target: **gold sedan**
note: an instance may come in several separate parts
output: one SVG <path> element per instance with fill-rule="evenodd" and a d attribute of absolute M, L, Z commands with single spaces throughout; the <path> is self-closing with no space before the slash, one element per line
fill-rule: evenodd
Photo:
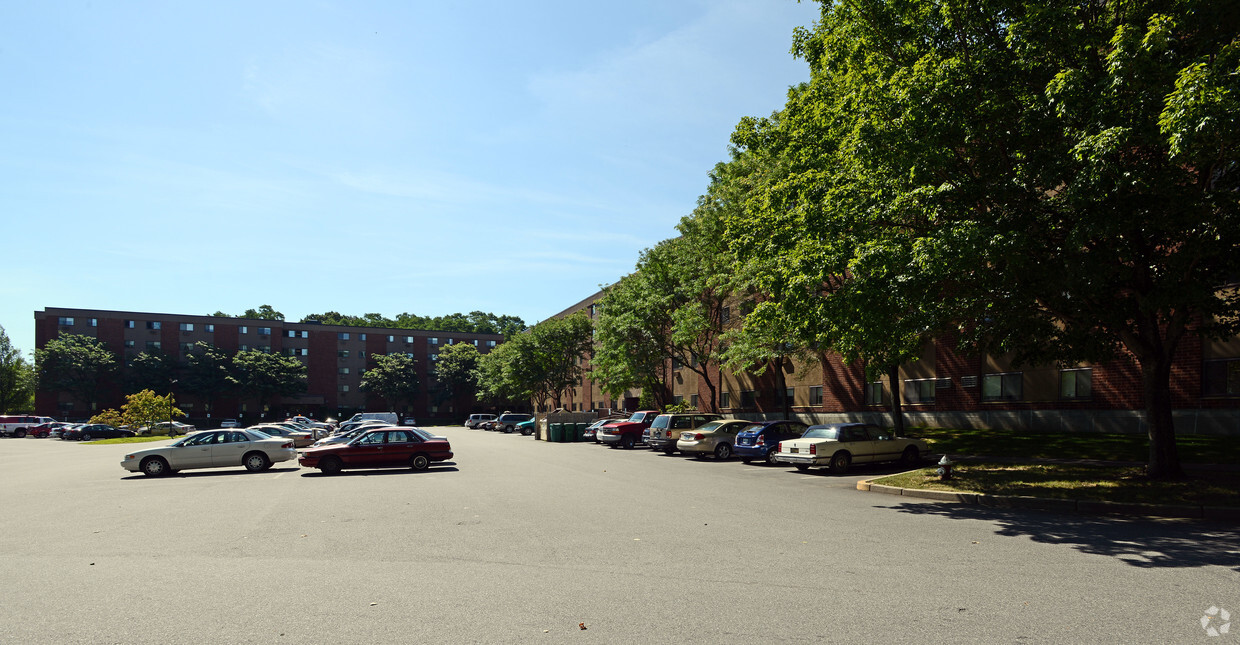
<path fill-rule="evenodd" d="M 682 431 L 676 443 L 677 450 L 700 458 L 711 455 L 720 460 L 725 460 L 732 457 L 736 434 L 743 428 L 750 425 L 749 421 L 734 419 L 723 419 L 709 422 L 695 429 Z"/>

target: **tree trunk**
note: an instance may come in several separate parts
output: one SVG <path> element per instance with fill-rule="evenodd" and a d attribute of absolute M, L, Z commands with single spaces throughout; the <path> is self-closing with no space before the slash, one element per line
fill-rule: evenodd
<path fill-rule="evenodd" d="M 904 421 L 902 412 L 901 397 L 901 393 L 899 385 L 899 365 L 894 363 L 888 367 L 888 376 L 892 395 L 891 410 L 893 433 L 896 436 L 904 436 Z"/>
<path fill-rule="evenodd" d="M 1142 365 L 1142 376 L 1145 399 L 1145 410 L 1150 449 L 1147 474 L 1150 478 L 1168 480 L 1183 479 L 1184 475 L 1179 458 L 1174 428 L 1170 387 L 1171 357 L 1161 355 L 1155 358 L 1152 366 Z"/>

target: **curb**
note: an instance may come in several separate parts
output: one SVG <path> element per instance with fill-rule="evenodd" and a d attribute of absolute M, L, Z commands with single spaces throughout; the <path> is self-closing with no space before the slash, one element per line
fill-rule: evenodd
<path fill-rule="evenodd" d="M 1167 505 L 1045 498 L 1026 496 L 1009 496 L 934 490 L 910 489 L 874 484 L 869 480 L 861 480 L 856 483 L 857 490 L 862 491 L 995 508 L 1039 510 L 1055 512 L 1121 516 L 1200 519 L 1219 522 L 1240 523 L 1240 508 L 1194 505 Z"/>

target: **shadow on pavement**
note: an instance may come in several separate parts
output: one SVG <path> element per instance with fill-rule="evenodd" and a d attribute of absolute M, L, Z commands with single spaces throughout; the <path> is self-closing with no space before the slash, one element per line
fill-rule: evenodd
<path fill-rule="evenodd" d="M 346 469 L 337 474 L 331 475 L 324 474 L 316 469 L 310 468 L 301 474 L 302 477 L 313 478 L 321 477 L 326 478 L 369 476 L 389 476 L 433 474 L 439 472 L 460 472 L 454 462 L 437 462 L 425 470 L 417 471 L 407 467 L 401 468 Z"/>

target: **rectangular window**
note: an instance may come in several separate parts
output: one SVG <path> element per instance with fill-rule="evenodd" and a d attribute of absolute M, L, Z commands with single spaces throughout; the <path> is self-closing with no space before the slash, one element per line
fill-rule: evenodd
<path fill-rule="evenodd" d="M 249 351 L 249 346 L 244 344 L 240 344 L 242 345 L 239 345 L 238 351 Z"/>
<path fill-rule="evenodd" d="M 183 332 L 190 332 L 194 331 L 194 323 L 179 323 L 179 330 Z"/>
<path fill-rule="evenodd" d="M 348 367 L 342 367 L 338 368 L 338 374 L 345 375 L 351 374 L 350 373 L 350 368 Z"/>
<path fill-rule="evenodd" d="M 342 341 L 350 339 L 350 334 L 347 332 L 337 332 L 337 339 Z"/>
<path fill-rule="evenodd" d="M 133 340 L 125 340 L 124 343 L 124 347 L 129 348 L 134 348 L 135 346 L 135 341 Z"/>
<path fill-rule="evenodd" d="M 730 407 L 730 393 L 726 391 L 720 392 L 720 407 L 726 408 Z"/>
<path fill-rule="evenodd" d="M 412 360 L 414 357 L 413 353 L 405 353 L 404 355 Z"/>
<path fill-rule="evenodd" d="M 339 391 L 343 393 L 345 393 L 349 392 L 349 388 L 350 386 L 346 384 L 341 384 L 339 387 Z"/>
<path fill-rule="evenodd" d="M 205 326 L 204 324 L 205 331 L 209 333 L 213 333 L 215 330 L 215 325 L 213 324 L 206 324 Z"/>
<path fill-rule="evenodd" d="M 1223 359 L 1219 360 L 1208 360 L 1203 363 L 1202 396 L 1228 397 L 1240 395 L 1240 359 Z"/>
<path fill-rule="evenodd" d="M 267 327 L 260 327 L 256 329 L 259 336 L 267 336 L 271 335 L 271 328 Z"/>
<path fill-rule="evenodd" d="M 271 345 L 262 345 L 256 347 L 257 350 L 265 354 L 271 354 Z"/>
<path fill-rule="evenodd" d="M 683 402 L 683 396 L 679 395 L 674 395 L 673 399 L 673 403 L 675 404 L 679 404 Z"/>
<path fill-rule="evenodd" d="M 366 356 L 366 352 L 363 350 L 359 350 L 357 353 L 358 357 L 364 359 Z"/>
<path fill-rule="evenodd" d="M 70 317 L 58 317 L 58 324 L 62 326 L 74 326 L 74 318 Z"/>
<path fill-rule="evenodd" d="M 795 392 L 794 388 L 787 388 L 781 393 L 780 391 L 776 391 L 778 403 L 782 404 L 786 401 L 787 403 L 792 404 L 795 402 Z"/>
<path fill-rule="evenodd" d="M 682 366 L 679 360 L 673 357 L 672 362 L 672 370 L 677 370 L 681 369 Z"/>
<path fill-rule="evenodd" d="M 986 374 L 982 376 L 982 401 L 1018 401 L 1022 399 L 1022 392 L 1023 372 L 1014 372 L 1012 373 Z"/>
<path fill-rule="evenodd" d="M 338 358 L 348 358 L 349 356 L 349 350 L 338 350 Z"/>
<path fill-rule="evenodd" d="M 242 334 L 247 334 L 248 332 L 248 326 L 241 326 L 239 329 L 239 333 Z"/>
<path fill-rule="evenodd" d="M 146 341 L 145 346 L 147 351 L 161 351 L 161 341 Z"/>
<path fill-rule="evenodd" d="M 479 341 L 476 339 L 475 338 L 472 342 L 475 347 L 476 347 L 479 345 Z"/>
<path fill-rule="evenodd" d="M 150 330 L 161 330 L 161 321 L 146 321 L 146 328 Z"/>
<path fill-rule="evenodd" d="M 439 355 L 435 354 L 429 354 L 428 357 L 431 362 L 437 361 Z"/>
<path fill-rule="evenodd" d="M 823 386 L 810 386 L 809 391 L 809 405 L 814 406 L 821 406 L 823 401 Z"/>
<path fill-rule="evenodd" d="M 300 332 L 300 337 L 304 339 L 309 337 L 309 333 L 307 330 L 303 330 L 301 331 Z"/>
<path fill-rule="evenodd" d="M 882 381 L 869 382 L 864 385 L 864 405 L 875 406 L 884 404 Z"/>
<path fill-rule="evenodd" d="M 728 324 L 730 321 L 730 307 L 723 307 L 721 314 L 721 322 L 724 324 Z"/>
<path fill-rule="evenodd" d="M 88 326 L 93 327 L 97 327 L 98 325 L 98 319 L 96 318 L 89 318 L 88 321 Z"/>
<path fill-rule="evenodd" d="M 429 337 L 428 340 L 428 344 L 433 345 L 438 345 L 438 338 L 436 337 Z"/>
<path fill-rule="evenodd" d="M 295 330 L 286 330 L 285 335 L 285 337 L 290 338 L 295 338 L 297 333 Z"/>
<path fill-rule="evenodd" d="M 405 344 L 410 344 L 414 342 L 414 337 L 412 336 L 406 336 L 404 340 Z"/>
<path fill-rule="evenodd" d="M 454 343 L 454 339 L 452 338 L 448 338 L 447 341 L 447 345 L 451 345 Z"/>
<path fill-rule="evenodd" d="M 694 410 L 698 409 L 699 401 L 699 395 L 693 394 L 690 398 L 690 403 Z"/>
<path fill-rule="evenodd" d="M 756 406 L 756 398 L 754 390 L 743 390 L 741 393 L 741 399 L 740 404 L 742 408 L 752 408 Z"/>
<path fill-rule="evenodd" d="M 1066 400 L 1086 400 L 1091 398 L 1092 369 L 1073 369 L 1060 371 L 1060 398 Z"/>
<path fill-rule="evenodd" d="M 194 347 L 194 343 L 183 342 L 179 344 L 180 352 L 183 354 L 187 354 L 191 352 Z"/>
<path fill-rule="evenodd" d="M 498 342 L 494 340 L 491 340 L 487 341 L 487 347 L 490 348 L 495 348 L 497 343 Z"/>
<path fill-rule="evenodd" d="M 388 343 L 395 342 L 395 337 L 394 335 L 389 335 L 387 338 Z"/>
<path fill-rule="evenodd" d="M 131 328 L 129 329 L 135 328 L 135 321 L 133 320 L 124 320 L 123 326 L 126 328 Z"/>
<path fill-rule="evenodd" d="M 936 379 L 919 379 L 917 380 L 908 380 L 904 381 L 904 398 L 906 403 L 911 404 L 933 404 L 936 400 Z"/>

